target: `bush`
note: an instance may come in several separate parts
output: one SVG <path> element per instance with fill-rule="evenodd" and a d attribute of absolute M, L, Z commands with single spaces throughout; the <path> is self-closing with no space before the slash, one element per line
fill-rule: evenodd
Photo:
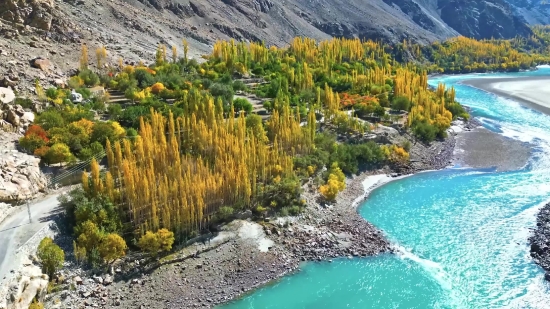
<path fill-rule="evenodd" d="M 285 207 L 289 207 L 295 205 L 299 205 L 302 191 L 299 179 L 296 177 L 286 177 L 277 182 L 273 183 L 265 186 L 262 196 L 262 204 L 266 207 L 270 207 L 275 209 L 279 209 Z"/>
<path fill-rule="evenodd" d="M 46 90 L 46 95 L 48 98 L 53 100 L 57 98 L 59 94 L 57 89 L 53 87 L 51 87 Z"/>
<path fill-rule="evenodd" d="M 36 301 L 36 299 L 29 305 L 28 309 L 44 309 L 44 305 L 40 302 Z"/>
<path fill-rule="evenodd" d="M 402 147 L 405 151 L 409 152 L 411 148 L 411 142 L 408 140 L 406 140 L 402 143 Z"/>
<path fill-rule="evenodd" d="M 433 141 L 436 137 L 438 132 L 437 128 L 431 125 L 426 122 L 416 122 L 413 126 L 413 132 L 417 138 L 418 137 L 421 140 L 428 143 Z"/>
<path fill-rule="evenodd" d="M 252 105 L 247 99 L 243 98 L 236 98 L 233 102 L 235 112 L 236 111 L 244 111 L 247 113 L 251 113 L 253 109 L 253 107 Z"/>
<path fill-rule="evenodd" d="M 14 102 L 14 105 L 21 105 L 23 108 L 28 109 L 29 109 L 33 107 L 33 102 L 31 99 L 25 98 L 16 98 Z"/>
<path fill-rule="evenodd" d="M 216 219 L 220 221 L 225 221 L 229 219 L 233 215 L 234 211 L 235 210 L 231 207 L 227 206 L 224 206 L 220 208 L 216 214 Z"/>
<path fill-rule="evenodd" d="M 42 265 L 42 271 L 48 275 L 50 279 L 54 277 L 53 276 L 63 265 L 65 257 L 63 250 L 58 246 L 54 244 L 52 239 L 46 236 L 40 243 L 38 248 L 37 255 L 39 260 Z"/>
<path fill-rule="evenodd" d="M 62 116 L 58 111 L 54 109 L 50 109 L 50 110 L 45 111 L 36 117 L 35 121 L 35 125 L 36 124 L 40 125 L 43 129 L 47 131 L 55 127 L 63 127 L 65 124 L 65 120 Z"/>
<path fill-rule="evenodd" d="M 147 230 L 146 234 L 141 237 L 138 242 L 138 246 L 144 251 L 148 252 L 152 257 L 156 257 L 159 251 L 167 251 L 171 250 L 173 244 L 175 239 L 174 237 L 174 233 L 169 231 L 166 229 L 161 229 L 155 233 Z"/>
<path fill-rule="evenodd" d="M 92 87 L 97 85 L 100 83 L 100 79 L 98 75 L 92 71 L 88 69 L 83 69 L 78 75 L 78 76 L 83 82 L 85 86 Z"/>
<path fill-rule="evenodd" d="M 113 233 L 106 236 L 101 242 L 98 248 L 99 253 L 101 257 L 104 261 L 108 263 L 112 263 L 118 259 L 124 256 L 126 251 L 127 247 L 126 243 L 123 238 L 116 234 Z"/>
<path fill-rule="evenodd" d="M 210 93 L 215 97 L 221 97 L 224 103 L 225 104 L 229 105 L 230 101 L 231 103 L 233 98 L 234 92 L 232 86 L 226 84 L 218 83 L 213 83 L 209 88 Z"/>
<path fill-rule="evenodd" d="M 138 245 L 142 251 L 148 252 L 151 256 L 155 257 L 160 249 L 160 243 L 157 235 L 151 231 L 147 231 L 146 234 L 141 237 L 138 242 Z"/>
<path fill-rule="evenodd" d="M 76 92 L 81 94 L 83 98 L 84 99 L 88 100 L 91 96 L 91 91 L 86 88 L 79 88 L 75 90 L 77 91 Z"/>
<path fill-rule="evenodd" d="M 345 176 L 341 169 L 339 168 L 337 163 L 333 163 L 329 172 L 327 183 L 319 188 L 320 193 L 326 200 L 330 201 L 334 201 L 338 193 L 345 189 L 346 184 L 345 183 Z"/>
<path fill-rule="evenodd" d="M 122 107 L 119 105 L 121 104 L 111 103 L 108 107 L 108 112 L 112 119 L 113 119 L 117 120 L 120 116 L 122 113 Z"/>
<path fill-rule="evenodd" d="M 400 111 L 408 111 L 410 107 L 410 102 L 408 98 L 403 96 L 399 96 L 399 97 L 394 98 L 391 104 L 392 109 Z"/>
<path fill-rule="evenodd" d="M 238 80 L 233 82 L 233 90 L 236 91 L 245 91 L 247 87 L 246 86 L 243 81 Z"/>

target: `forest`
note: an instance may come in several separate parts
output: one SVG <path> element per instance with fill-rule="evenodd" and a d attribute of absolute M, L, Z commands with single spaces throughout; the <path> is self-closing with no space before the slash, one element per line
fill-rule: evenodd
<path fill-rule="evenodd" d="M 408 145 L 378 144 L 363 138 L 380 124 L 412 132 L 420 142 L 428 143 L 445 137 L 452 120 L 470 116 L 455 99 L 455 92 L 441 84 L 435 88 L 428 87 L 429 72 L 486 65 L 486 70 L 514 70 L 519 67 L 531 68 L 547 58 L 517 50 L 512 42 L 482 41 L 459 38 L 421 48 L 404 44 L 394 47 L 371 41 L 335 39 L 319 42 L 306 38 L 296 38 L 285 48 L 268 47 L 260 43 L 216 42 L 211 54 L 198 61 L 189 58 L 186 41 L 182 55 L 173 47 L 158 46 L 155 59 L 149 63 L 125 64 L 123 59 L 105 69 L 107 50 L 99 47 L 95 54 L 96 70 L 90 66 L 87 46 L 82 47 L 79 73 L 69 79 L 69 87 L 82 95 L 84 102 L 73 103 L 69 89 L 43 88 L 37 82 L 36 94 L 50 106 L 39 114 L 20 141 L 22 149 L 42 158 L 44 164 L 70 164 L 76 162 L 90 162 L 90 167 L 82 176 L 82 186 L 61 201 L 75 236 L 74 251 L 78 259 L 96 265 L 110 262 L 124 255 L 128 247 L 140 248 L 154 256 L 163 251 L 169 251 L 173 244 L 193 237 L 216 222 L 230 220 L 235 213 L 250 210 L 258 219 L 270 215 L 297 215 L 307 206 L 301 197 L 302 187 L 307 182 L 313 183 L 328 204 L 345 188 L 345 175 L 369 169 L 406 164 L 409 160 Z M 108 93 L 95 94 L 89 89 L 98 85 L 124 94 L 128 103 L 110 103 Z M 403 61 L 404 51 L 418 55 L 415 61 Z M 260 106 L 249 101 L 251 96 L 262 99 Z M 99 162 L 104 154 L 107 160 L 103 166 Z"/>
<path fill-rule="evenodd" d="M 430 45 L 409 44 L 405 41 L 397 45 L 394 52 L 395 57 L 400 60 L 409 59 L 416 61 L 419 66 L 431 73 L 443 73 L 447 74 L 466 73 L 505 72 L 514 72 L 530 69 L 537 65 L 550 63 L 550 51 L 548 45 L 550 41 L 550 26 L 537 26 L 533 28 L 534 35 L 528 38 L 520 37 L 509 40 L 477 40 L 464 37 L 456 37 L 443 42 L 435 42 Z"/>

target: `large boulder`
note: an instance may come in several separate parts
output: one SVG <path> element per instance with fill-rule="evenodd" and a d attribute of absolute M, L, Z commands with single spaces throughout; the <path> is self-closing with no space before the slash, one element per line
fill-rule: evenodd
<path fill-rule="evenodd" d="M 74 103 L 81 103 L 83 100 L 83 96 L 79 93 L 78 93 L 73 89 L 70 96 L 70 100 Z"/>
<path fill-rule="evenodd" d="M 19 127 L 20 123 L 20 118 L 17 114 L 15 110 L 8 110 L 6 116 L 6 121 L 7 121 L 13 125 L 15 127 Z"/>
<path fill-rule="evenodd" d="M 0 308 L 2 308 L 5 304 L 7 308 L 14 309 L 27 309 L 35 298 L 42 302 L 47 292 L 48 282 L 48 276 L 42 273 L 41 269 L 38 265 L 34 265 L 27 256 L 22 260 L 23 268 L 18 271 L 15 277 L 11 278 L 7 283 L 9 296 L 7 300 L 7 304 L 0 303 Z"/>
<path fill-rule="evenodd" d="M 28 128 L 28 126 L 34 122 L 35 117 L 34 113 L 30 112 L 24 112 L 20 117 L 20 124 L 24 129 Z"/>
<path fill-rule="evenodd" d="M 51 64 L 49 60 L 45 58 L 39 57 L 36 58 L 32 60 L 31 61 L 31 66 L 35 68 L 37 68 L 43 71 L 48 71 L 50 68 Z"/>
<path fill-rule="evenodd" d="M 4 104 L 8 104 L 13 102 L 15 99 L 15 93 L 9 88 L 0 87 L 0 103 Z"/>

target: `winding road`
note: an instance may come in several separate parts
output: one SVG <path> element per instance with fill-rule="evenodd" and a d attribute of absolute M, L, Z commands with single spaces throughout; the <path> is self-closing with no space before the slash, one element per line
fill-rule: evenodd
<path fill-rule="evenodd" d="M 10 216 L 0 223 L 0 285 L 5 282 L 7 276 L 12 269 L 18 269 L 20 265 L 16 255 L 18 248 L 25 244 L 29 239 L 45 226 L 54 220 L 55 217 L 61 210 L 57 199 L 60 193 L 56 193 L 45 197 L 37 201 L 33 201 L 30 205 L 31 216 L 32 222 L 29 222 L 29 215 L 26 205 L 21 206 Z"/>

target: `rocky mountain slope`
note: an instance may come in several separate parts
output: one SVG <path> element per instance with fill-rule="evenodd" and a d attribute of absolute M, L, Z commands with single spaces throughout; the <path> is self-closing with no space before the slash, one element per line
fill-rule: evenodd
<path fill-rule="evenodd" d="M 11 87 L 21 94 L 31 93 L 34 80 L 39 79 L 44 86 L 66 78 L 67 70 L 77 67 L 81 44 L 86 43 L 89 47 L 90 61 L 93 63 L 95 47 L 106 46 L 111 63 L 117 63 L 120 56 L 129 63 L 140 59 L 151 60 L 156 46 L 161 43 L 182 49 L 182 38 L 186 38 L 190 45 L 190 56 L 195 57 L 208 52 L 216 40 L 233 38 L 239 40 L 263 41 L 270 45 L 283 46 L 296 36 L 306 36 L 322 40 L 331 36 L 381 40 L 388 42 L 398 42 L 404 40 L 426 43 L 458 35 L 480 38 L 507 38 L 519 35 L 528 36 L 531 32 L 524 20 L 546 22 L 533 15 L 538 7 L 529 0 L 316 0 L 308 1 L 232 0 L 0 0 L 0 87 Z M 46 68 L 32 68 L 29 61 L 40 56 L 49 60 Z"/>
<path fill-rule="evenodd" d="M 537 0 L 507 0 L 507 2 L 511 4 L 516 14 L 523 17 L 529 24 L 550 24 L 550 5 L 547 1 Z"/>

